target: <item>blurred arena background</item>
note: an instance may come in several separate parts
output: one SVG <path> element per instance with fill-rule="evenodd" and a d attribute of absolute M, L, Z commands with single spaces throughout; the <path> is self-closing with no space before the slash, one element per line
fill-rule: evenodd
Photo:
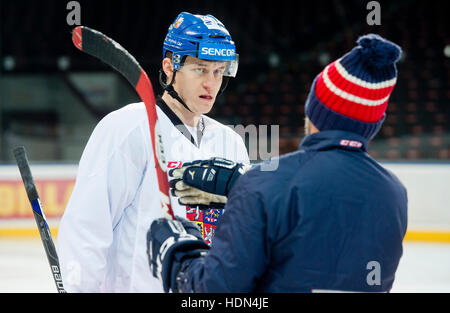
<path fill-rule="evenodd" d="M 375 158 L 389 160 L 450 160 L 449 88 L 450 44 L 448 33 L 449 23 L 440 1 L 417 1 L 411 0 L 381 1 L 381 26 L 369 26 L 366 21 L 368 1 L 357 0 L 300 2 L 288 1 L 269 2 L 263 5 L 255 1 L 119 1 L 80 1 L 82 24 L 103 32 L 123 45 L 141 64 L 154 82 L 155 92 L 160 92 L 157 76 L 162 55 L 162 43 L 168 27 L 177 14 L 182 11 L 210 13 L 220 18 L 230 31 L 240 53 L 240 64 L 237 78 L 231 81 L 226 93 L 220 98 L 211 115 L 227 124 L 280 124 L 280 154 L 295 150 L 303 134 L 304 103 L 313 79 L 325 65 L 341 56 L 355 45 L 356 39 L 362 34 L 376 32 L 402 46 L 404 55 L 399 65 L 399 80 L 388 106 L 387 118 L 381 131 L 370 146 L 370 152 Z M 133 91 L 121 77 L 97 60 L 74 49 L 70 39 L 71 26 L 66 23 L 68 1 L 22 1 L 2 0 L 1 14 L 2 106 L 0 117 L 1 162 L 12 161 L 10 149 L 19 143 L 26 144 L 32 161 L 77 162 L 96 122 L 109 112 L 137 99 Z"/>
<path fill-rule="evenodd" d="M 384 126 L 369 146 L 369 153 L 394 171 L 408 188 L 410 206 L 406 253 L 402 261 L 419 271 L 440 270 L 442 275 L 430 276 L 439 281 L 434 289 L 419 279 L 409 284 L 410 267 L 399 267 L 401 291 L 450 291 L 449 249 L 450 229 L 450 43 L 448 13 L 443 8 L 446 1 L 426 1 L 412 0 L 378 1 L 381 7 L 381 25 L 367 25 L 367 1 L 356 0 L 282 1 L 263 2 L 257 1 L 130 1 L 80 0 L 81 24 L 101 31 L 123 45 L 139 62 L 150 76 L 156 93 L 161 93 L 157 75 L 162 59 L 162 43 L 168 27 L 178 13 L 185 11 L 216 16 L 225 24 L 235 41 L 240 58 L 238 76 L 231 80 L 224 94 L 218 98 L 213 110 L 209 115 L 228 125 L 279 125 L 279 147 L 270 151 L 273 156 L 296 150 L 303 136 L 304 104 L 314 78 L 325 66 L 351 49 L 361 34 L 377 33 L 400 45 L 405 52 L 398 64 L 398 81 L 390 100 Z M 67 0 L 22 1 L 0 0 L 0 266 L 21 266 L 17 260 L 28 258 L 16 244 L 8 245 L 10 240 L 31 237 L 34 244 L 40 245 L 30 207 L 11 152 L 14 147 L 21 145 L 26 147 L 40 195 L 55 238 L 59 219 L 72 190 L 78 162 L 91 132 L 100 119 L 108 113 L 129 103 L 139 101 L 132 88 L 124 78 L 97 60 L 78 51 L 71 43 L 72 25 L 67 25 Z M 448 267 L 431 266 L 439 254 Z M 19 287 L 9 288 L 0 284 L 0 291 L 21 291 Z M 435 254 L 424 251 L 432 245 L 441 252 Z M 0 281 L 15 280 L 0 271 Z M 427 246 L 414 247 L 415 241 L 430 242 Z M 39 283 L 36 288 L 23 291 L 39 291 Z M 43 255 L 33 256 L 46 261 Z"/>

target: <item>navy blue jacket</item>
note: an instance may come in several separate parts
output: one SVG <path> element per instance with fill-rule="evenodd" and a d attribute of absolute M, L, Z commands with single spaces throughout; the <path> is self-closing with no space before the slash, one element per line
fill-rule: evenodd
<path fill-rule="evenodd" d="M 279 162 L 277 170 L 261 171 L 263 163 L 240 177 L 231 192 L 223 215 L 216 230 L 211 249 L 207 256 L 184 262 L 182 269 L 184 280 L 181 292 L 309 292 L 319 290 L 381 292 L 391 290 L 402 253 L 402 243 L 407 227 L 407 191 L 396 176 L 384 168 L 366 153 L 367 142 L 364 138 L 354 133 L 333 130 L 316 133 L 304 138 L 298 151 L 283 156 L 271 162 Z"/>

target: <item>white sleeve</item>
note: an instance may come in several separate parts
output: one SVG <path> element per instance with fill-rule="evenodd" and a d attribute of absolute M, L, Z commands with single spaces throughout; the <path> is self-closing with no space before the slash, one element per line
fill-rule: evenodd
<path fill-rule="evenodd" d="M 106 120 L 101 121 L 92 134 L 80 160 L 75 186 L 60 224 L 57 244 L 64 287 L 67 292 L 102 292 L 108 268 L 108 252 L 113 240 L 113 230 L 119 221 L 125 208 L 132 202 L 141 182 L 143 173 L 136 164 L 142 162 L 140 151 L 134 151 L 135 155 L 128 152 L 135 146 L 139 146 L 140 142 L 132 143 L 133 131 L 124 136 L 113 122 Z M 139 135 L 133 141 L 139 141 Z"/>
<path fill-rule="evenodd" d="M 237 155 L 238 159 L 235 161 L 237 162 L 245 164 L 250 164 L 249 155 L 246 147 L 244 142 L 242 138 L 239 134 L 236 133 L 237 147 Z"/>

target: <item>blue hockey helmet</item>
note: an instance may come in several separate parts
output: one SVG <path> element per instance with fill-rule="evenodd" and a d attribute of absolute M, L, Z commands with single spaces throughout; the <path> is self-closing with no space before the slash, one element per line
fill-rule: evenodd
<path fill-rule="evenodd" d="M 234 44 L 229 33 L 225 27 L 218 19 L 211 15 L 196 15 L 186 12 L 181 12 L 169 27 L 168 32 L 163 45 L 163 58 L 165 58 L 168 51 L 172 52 L 172 59 L 175 72 L 180 69 L 186 57 L 191 56 L 199 59 L 215 61 L 223 61 L 227 63 L 226 69 L 223 76 L 235 77 L 238 66 L 238 55 Z"/>

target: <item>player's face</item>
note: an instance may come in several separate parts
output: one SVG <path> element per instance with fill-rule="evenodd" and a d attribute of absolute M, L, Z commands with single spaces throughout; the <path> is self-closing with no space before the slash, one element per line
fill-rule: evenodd
<path fill-rule="evenodd" d="M 304 122 L 304 135 L 306 136 L 310 135 L 310 129 L 309 118 L 307 117 L 305 117 Z"/>
<path fill-rule="evenodd" d="M 224 70 L 226 66 L 226 62 L 207 61 L 188 56 L 182 68 L 177 72 L 174 84 L 174 87 L 185 102 L 194 113 L 205 114 L 209 112 L 212 108 L 222 83 Z"/>
<path fill-rule="evenodd" d="M 305 131 L 305 136 L 311 135 L 311 134 L 319 132 L 319 131 L 311 122 L 308 117 L 305 117 L 304 129 Z"/>

